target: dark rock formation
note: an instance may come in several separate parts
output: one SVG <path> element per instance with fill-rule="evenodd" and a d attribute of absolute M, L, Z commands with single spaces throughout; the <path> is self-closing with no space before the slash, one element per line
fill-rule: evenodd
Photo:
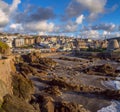
<path fill-rule="evenodd" d="M 120 90 L 108 90 L 110 89 L 106 90 L 99 93 L 103 95 L 107 98 L 116 100 L 120 100 Z"/>
<path fill-rule="evenodd" d="M 23 100 L 15 96 L 6 95 L 4 98 L 4 101 L 1 107 L 1 108 L 0 112 L 40 112 L 36 110 L 35 110 L 32 105 L 31 105 Z"/>
<path fill-rule="evenodd" d="M 39 58 L 41 58 L 41 54 L 38 52 L 34 52 L 27 55 L 24 55 L 22 56 L 25 62 L 31 63 L 32 62 L 39 62 Z"/>
<path fill-rule="evenodd" d="M 13 93 L 14 95 L 27 101 L 29 101 L 31 97 L 31 96 L 34 92 L 34 88 L 32 83 L 31 80 L 28 79 L 24 77 L 20 74 L 17 74 L 13 75 L 13 83 L 12 81 L 13 89 Z"/>
<path fill-rule="evenodd" d="M 85 109 L 82 105 L 73 103 L 71 103 L 63 101 L 64 102 L 60 102 L 56 103 L 55 112 L 91 112 L 89 110 Z"/>
<path fill-rule="evenodd" d="M 73 103 L 65 102 L 66 101 L 55 102 L 53 98 L 49 96 L 43 95 L 39 95 L 38 97 L 38 101 L 40 104 L 40 106 L 41 112 L 91 112 L 89 111 L 82 106 L 83 105 Z"/>
<path fill-rule="evenodd" d="M 33 67 L 26 63 L 19 63 L 18 67 L 19 65 L 19 69 L 20 73 L 21 73 L 25 76 L 28 76 L 30 74 L 35 75 L 33 74 L 37 74 L 37 70 Z"/>
<path fill-rule="evenodd" d="M 108 64 L 105 64 L 101 65 L 95 66 L 87 68 L 86 68 L 83 70 L 81 71 L 84 72 L 90 75 L 96 75 L 109 76 L 116 77 L 118 74 L 118 72 L 112 65 Z"/>
<path fill-rule="evenodd" d="M 62 95 L 62 93 L 58 86 L 52 86 L 50 87 L 45 89 L 45 92 L 50 94 L 53 95 L 58 96 Z"/>

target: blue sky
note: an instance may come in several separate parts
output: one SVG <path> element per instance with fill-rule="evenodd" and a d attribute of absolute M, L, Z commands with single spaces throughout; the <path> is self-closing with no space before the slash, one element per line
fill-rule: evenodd
<path fill-rule="evenodd" d="M 1 17 L 0 24 L 0 31 L 5 31 L 13 33 L 17 32 L 20 33 L 26 33 L 45 34 L 66 35 L 70 35 L 88 37 L 88 35 L 91 37 L 95 38 L 100 36 L 101 35 L 106 36 L 104 35 L 111 36 L 119 36 L 119 22 L 120 18 L 119 13 L 120 15 L 120 1 L 118 0 L 0 0 L 0 19 Z"/>

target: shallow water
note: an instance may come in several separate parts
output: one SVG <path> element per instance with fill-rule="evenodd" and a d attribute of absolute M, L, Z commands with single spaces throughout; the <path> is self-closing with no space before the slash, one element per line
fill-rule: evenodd
<path fill-rule="evenodd" d="M 111 101 L 112 104 L 106 107 L 104 107 L 97 111 L 98 112 L 120 112 L 120 101 L 112 100 L 114 101 Z M 117 77 L 116 80 L 104 81 L 103 85 L 109 88 L 109 89 L 120 90 L 120 80 L 119 82 L 120 78 L 120 77 Z"/>
<path fill-rule="evenodd" d="M 114 102 L 112 102 L 112 104 L 110 106 L 104 107 L 101 109 L 96 112 L 118 112 L 117 107 L 116 109 L 117 104 Z"/>

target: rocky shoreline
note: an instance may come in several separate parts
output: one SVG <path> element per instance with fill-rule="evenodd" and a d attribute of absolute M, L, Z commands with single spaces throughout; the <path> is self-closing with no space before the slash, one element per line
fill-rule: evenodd
<path fill-rule="evenodd" d="M 109 106 L 110 105 L 112 100 L 120 100 L 120 90 L 110 89 L 106 87 L 101 84 L 101 81 L 106 81 L 115 80 L 115 77 L 118 77 L 120 70 L 116 68 L 119 67 L 119 63 L 117 61 L 116 64 L 112 63 L 111 64 L 111 60 L 107 61 L 107 60 L 100 59 L 96 60 L 87 58 L 79 58 L 62 55 L 60 56 L 45 58 L 46 57 L 41 57 L 41 53 L 32 53 L 30 54 L 21 56 L 16 58 L 14 62 L 16 67 L 16 71 L 12 74 L 12 79 L 13 95 L 9 94 L 5 96 L 4 97 L 0 107 L 0 112 L 96 112 L 105 106 Z M 94 101 L 98 100 L 98 102 Z"/>

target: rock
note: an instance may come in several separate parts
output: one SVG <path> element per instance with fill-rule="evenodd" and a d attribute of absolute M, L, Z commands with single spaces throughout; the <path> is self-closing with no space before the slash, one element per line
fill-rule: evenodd
<path fill-rule="evenodd" d="M 115 70 L 112 65 L 108 64 L 104 64 L 104 65 L 99 66 L 99 70 L 98 68 L 99 72 L 100 72 L 108 74 L 114 73 L 115 71 Z"/>
<path fill-rule="evenodd" d="M 20 74 L 16 74 L 14 75 L 13 76 L 13 83 L 12 81 L 13 89 L 13 93 L 14 95 L 27 101 L 31 98 L 31 96 L 34 92 L 34 88 L 32 83 L 31 80 L 28 79 L 24 77 Z"/>
<path fill-rule="evenodd" d="M 30 63 L 30 67 L 31 66 L 40 70 L 46 71 L 47 70 L 51 68 L 47 66 L 49 65 L 46 65 L 38 63 Z"/>
<path fill-rule="evenodd" d="M 44 69 L 42 70 L 49 69 L 50 69 L 56 66 L 58 64 L 50 58 L 41 58 L 41 54 L 39 53 L 31 53 L 27 55 L 24 55 L 22 56 L 25 63 L 26 62 L 31 66 L 38 69 Z"/>
<path fill-rule="evenodd" d="M 26 63 L 19 63 L 19 71 L 25 75 L 25 76 L 29 76 L 27 75 L 32 74 L 33 75 L 38 73 L 36 69 L 35 68 L 31 66 Z"/>
<path fill-rule="evenodd" d="M 56 103 L 55 110 L 54 112 L 91 112 L 89 110 L 85 109 L 82 105 L 73 103 L 68 103 L 70 102 L 62 101 L 64 102 L 60 102 Z"/>
<path fill-rule="evenodd" d="M 40 58 L 39 61 L 39 63 L 47 66 L 52 68 L 56 66 L 58 64 L 50 58 Z"/>
<path fill-rule="evenodd" d="M 110 99 L 119 100 L 120 100 L 120 90 L 111 90 L 107 89 L 107 90 L 101 92 L 101 94 L 102 94 L 106 97 Z"/>
<path fill-rule="evenodd" d="M 7 112 L 39 112 L 33 108 L 33 106 L 21 99 L 15 96 L 12 96 L 8 94 L 8 96 L 7 94 L 4 98 L 4 101 L 1 107 L 3 107 L 1 108 Z"/>
<path fill-rule="evenodd" d="M 116 77 L 118 75 L 118 71 L 112 66 L 114 65 L 108 64 L 102 64 L 104 65 L 91 66 L 93 67 L 83 69 L 82 72 L 86 73 L 90 75 L 95 75 L 108 76 Z"/>
<path fill-rule="evenodd" d="M 58 86 L 51 86 L 53 87 L 46 88 L 45 92 L 46 92 L 53 95 L 58 96 L 60 96 L 62 93 L 59 88 Z"/>
<path fill-rule="evenodd" d="M 48 84 L 50 84 L 52 86 L 58 86 L 60 88 L 73 89 L 75 88 L 75 85 L 71 84 L 66 81 L 66 78 L 62 77 L 57 77 L 48 82 Z"/>
<path fill-rule="evenodd" d="M 39 62 L 39 58 L 41 58 L 41 54 L 38 52 L 32 52 L 32 53 L 25 55 L 22 56 L 25 62 L 31 63 L 32 62 Z"/>
<path fill-rule="evenodd" d="M 49 96 L 39 95 L 38 98 L 40 105 L 41 109 L 40 107 L 41 111 L 42 112 L 54 112 L 54 102 L 53 98 Z"/>

